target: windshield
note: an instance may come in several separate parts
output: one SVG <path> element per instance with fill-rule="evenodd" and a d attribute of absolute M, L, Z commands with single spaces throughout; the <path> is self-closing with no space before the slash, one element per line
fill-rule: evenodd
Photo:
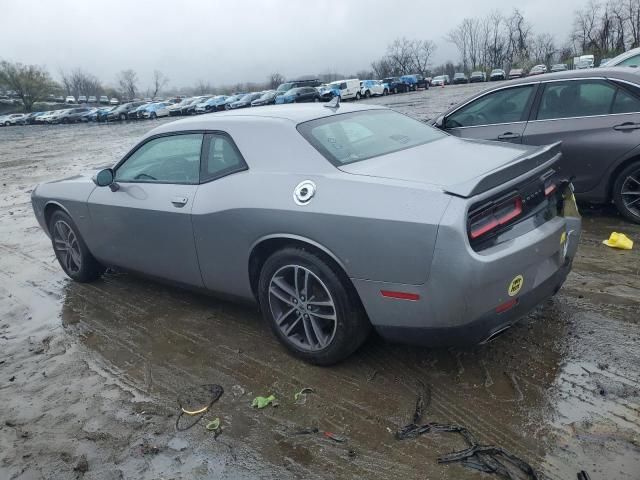
<path fill-rule="evenodd" d="M 421 122 L 399 113 L 386 110 L 373 110 L 334 115 L 300 124 L 297 128 L 304 138 L 332 163 L 337 166 L 360 161 L 414 147 L 445 137 L 445 134 Z"/>
<path fill-rule="evenodd" d="M 289 83 L 284 83 L 280 85 L 277 89 L 277 91 L 281 92 L 285 92 L 291 89 L 292 85 L 293 85 L 292 82 L 287 82 Z"/>

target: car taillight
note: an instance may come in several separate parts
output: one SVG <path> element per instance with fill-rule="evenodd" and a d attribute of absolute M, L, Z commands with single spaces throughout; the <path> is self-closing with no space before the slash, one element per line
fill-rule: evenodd
<path fill-rule="evenodd" d="M 522 200 L 519 196 L 510 199 L 496 206 L 492 206 L 483 211 L 477 213 L 470 219 L 469 232 L 470 238 L 474 240 L 508 223 L 520 215 L 523 211 Z"/>

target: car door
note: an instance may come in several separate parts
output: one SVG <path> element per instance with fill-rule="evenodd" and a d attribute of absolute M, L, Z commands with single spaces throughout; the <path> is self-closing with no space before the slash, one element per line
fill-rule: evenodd
<path fill-rule="evenodd" d="M 477 139 L 505 141 L 515 143 L 521 143 L 523 135 L 537 86 L 537 82 L 497 89 L 471 101 L 446 116 L 443 121 L 443 128 L 448 132 L 459 137 Z"/>
<path fill-rule="evenodd" d="M 247 230 L 237 207 L 238 192 L 247 192 L 247 186 L 242 173 L 249 168 L 230 135 L 223 132 L 207 133 L 202 149 L 201 182 L 195 197 L 192 214 L 195 241 L 204 284 L 206 288 L 215 291 L 240 295 L 245 286 L 240 279 L 245 279 L 248 246 Z"/>
<path fill-rule="evenodd" d="M 630 91 L 606 79 L 588 78 L 563 81 L 544 82 L 536 110 L 526 127 L 523 140 L 524 144 L 541 145 L 562 141 L 562 158 L 560 166 L 566 174 L 574 176 L 573 183 L 577 193 L 586 192 L 596 187 L 612 164 L 620 157 L 640 144 L 640 106 L 637 97 Z"/>
<path fill-rule="evenodd" d="M 92 253 L 105 263 L 190 285 L 203 286 L 194 243 L 191 215 L 193 200 L 199 181 L 200 159 L 203 137 L 202 133 L 187 132 L 183 133 L 152 137 L 137 147 L 115 167 L 115 188 L 98 187 L 89 195 L 88 206 L 92 223 Z"/>

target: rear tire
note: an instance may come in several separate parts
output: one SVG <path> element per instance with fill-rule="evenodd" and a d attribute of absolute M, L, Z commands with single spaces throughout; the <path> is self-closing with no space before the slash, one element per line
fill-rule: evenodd
<path fill-rule="evenodd" d="M 310 363 L 320 365 L 330 365 L 341 361 L 353 353 L 366 339 L 371 327 L 353 287 L 345 276 L 321 256 L 301 248 L 288 247 L 276 252 L 267 259 L 261 270 L 258 286 L 258 296 L 262 313 L 275 335 L 293 355 Z"/>
<path fill-rule="evenodd" d="M 360 92 L 357 92 L 355 96 L 355 100 L 357 101 L 361 99 L 361 96 Z"/>
<path fill-rule="evenodd" d="M 613 200 L 619 212 L 627 219 L 635 223 L 640 223 L 640 162 L 636 161 L 625 168 L 618 174 L 613 186 Z"/>
<path fill-rule="evenodd" d="M 105 269 L 93 256 L 88 249 L 78 230 L 70 216 L 61 210 L 57 210 L 50 218 L 48 226 L 55 255 L 62 268 L 69 277 L 75 281 L 83 283 L 92 281 L 98 278 L 104 273 Z"/>
<path fill-rule="evenodd" d="M 366 99 L 370 98 L 371 96 L 371 94 L 369 90 L 367 90 L 366 92 L 365 90 L 365 95 L 364 95 Z"/>
<path fill-rule="evenodd" d="M 119 116 L 120 121 L 125 121 L 127 120 L 127 116 L 123 113 Z"/>

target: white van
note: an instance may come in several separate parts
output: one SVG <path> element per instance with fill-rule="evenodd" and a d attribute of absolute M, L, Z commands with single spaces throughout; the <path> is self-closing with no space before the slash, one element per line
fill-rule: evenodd
<path fill-rule="evenodd" d="M 354 99 L 358 100 L 361 98 L 360 79 L 349 79 L 345 80 L 340 80 L 329 83 L 331 85 L 338 88 L 340 91 L 340 99 L 343 100 Z"/>

